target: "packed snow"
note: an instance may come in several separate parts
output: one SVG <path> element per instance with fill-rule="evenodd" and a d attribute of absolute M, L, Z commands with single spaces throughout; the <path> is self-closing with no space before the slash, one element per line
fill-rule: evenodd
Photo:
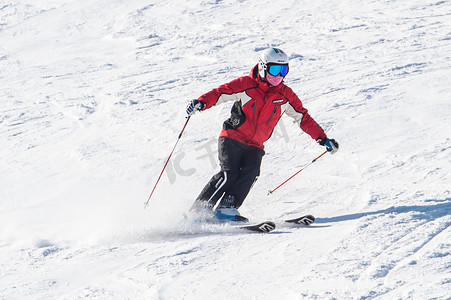
<path fill-rule="evenodd" d="M 435 0 L 390 1 L 322 0 L 318 1 L 212 0 L 183 1 L 153 0 L 76 0 L 1 0 L 0 11 L 0 299 L 451 299 L 451 2 Z M 248 74 L 257 61 L 260 51 L 275 46 L 289 53 L 290 72 L 284 81 L 297 93 L 312 116 L 340 146 L 338 153 L 325 155 L 270 196 L 266 194 L 325 150 L 284 116 L 266 146 L 261 175 L 239 212 L 253 221 L 273 220 L 278 227 L 270 234 L 248 233 L 234 228 L 185 222 L 183 216 L 210 177 L 218 171 L 216 141 L 223 122 L 228 116 L 232 102 L 193 115 L 147 208 L 143 207 L 186 120 L 184 110 L 188 101 L 234 78 Z M 283 219 L 314 214 L 318 221 L 309 227 L 283 225 Z"/>

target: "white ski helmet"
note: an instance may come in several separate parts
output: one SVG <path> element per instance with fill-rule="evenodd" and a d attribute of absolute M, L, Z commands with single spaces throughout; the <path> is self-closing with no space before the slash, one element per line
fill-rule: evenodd
<path fill-rule="evenodd" d="M 287 65 L 288 67 L 289 61 L 288 56 L 281 49 L 275 48 L 268 48 L 261 53 L 259 61 L 258 66 L 259 73 L 262 78 L 265 78 L 267 68 L 272 64 L 283 65 Z"/>

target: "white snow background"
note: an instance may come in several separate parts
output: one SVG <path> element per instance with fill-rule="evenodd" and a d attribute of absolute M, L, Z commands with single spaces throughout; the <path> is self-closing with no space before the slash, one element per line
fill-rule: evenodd
<path fill-rule="evenodd" d="M 218 0 L 176 1 L 0 0 L 0 299 L 451 299 L 451 1 L 434 0 L 388 1 L 324 0 L 316 1 Z M 232 102 L 192 116 L 147 210 L 142 208 L 184 124 L 186 103 L 223 83 L 249 73 L 262 49 L 273 46 L 288 52 L 291 66 L 286 82 L 298 94 L 310 113 L 341 146 L 337 154 L 324 156 L 269 197 L 268 192 L 324 151 L 285 116 L 267 144 L 261 175 L 240 211 L 253 221 L 274 220 L 279 227 L 271 234 L 246 233 L 228 227 L 181 224 L 183 216 L 209 178 L 218 171 L 215 142 Z M 309 213 L 317 216 L 317 222 L 309 228 L 284 226 L 281 220 Z"/>

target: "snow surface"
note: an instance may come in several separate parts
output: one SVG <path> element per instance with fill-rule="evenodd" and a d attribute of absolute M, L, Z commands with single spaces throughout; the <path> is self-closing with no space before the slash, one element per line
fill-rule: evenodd
<path fill-rule="evenodd" d="M 326 0 L 314 1 L 218 0 L 178 1 L 1 0 L 0 7 L 0 299 L 76 299 L 80 298 L 143 299 L 451 299 L 451 2 L 435 0 L 387 1 Z M 248 234 L 227 227 L 178 224 L 205 183 L 217 170 L 215 142 L 232 103 L 193 116 L 147 209 L 142 208 L 185 121 L 184 109 L 187 101 L 250 71 L 260 51 L 270 46 L 280 47 L 290 55 L 290 72 L 285 81 L 297 92 L 312 115 L 341 146 L 339 153 L 323 157 L 269 197 L 265 194 L 324 151 L 285 116 L 266 147 L 261 176 L 240 211 L 255 221 L 274 220 L 279 226 L 272 234 Z M 318 221 L 310 228 L 282 226 L 280 220 L 308 213 L 316 215 Z"/>

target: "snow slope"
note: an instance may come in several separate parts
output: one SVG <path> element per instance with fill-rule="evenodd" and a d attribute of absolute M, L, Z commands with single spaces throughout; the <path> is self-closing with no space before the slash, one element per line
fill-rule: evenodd
<path fill-rule="evenodd" d="M 451 2 L 434 0 L 390 1 L 300 1 L 224 0 L 172 1 L 2 0 L 0 10 L 0 299 L 74 299 L 79 298 L 150 299 L 371 299 L 451 299 L 451 118 Z M 237 232 L 229 228 L 177 224 L 211 175 L 218 171 L 215 149 L 217 135 L 230 110 L 231 102 L 192 117 L 148 209 L 142 208 L 185 121 L 184 110 L 186 102 L 223 83 L 248 73 L 263 48 L 278 46 L 290 55 L 290 72 L 285 81 L 297 92 L 312 115 L 341 146 L 337 155 L 326 155 L 271 196 L 265 194 L 324 151 L 285 117 L 266 146 L 262 174 L 240 211 L 253 220 L 275 220 L 279 225 L 275 232 L 266 235 Z M 281 226 L 280 220 L 306 213 L 317 215 L 317 223 L 309 228 Z"/>

